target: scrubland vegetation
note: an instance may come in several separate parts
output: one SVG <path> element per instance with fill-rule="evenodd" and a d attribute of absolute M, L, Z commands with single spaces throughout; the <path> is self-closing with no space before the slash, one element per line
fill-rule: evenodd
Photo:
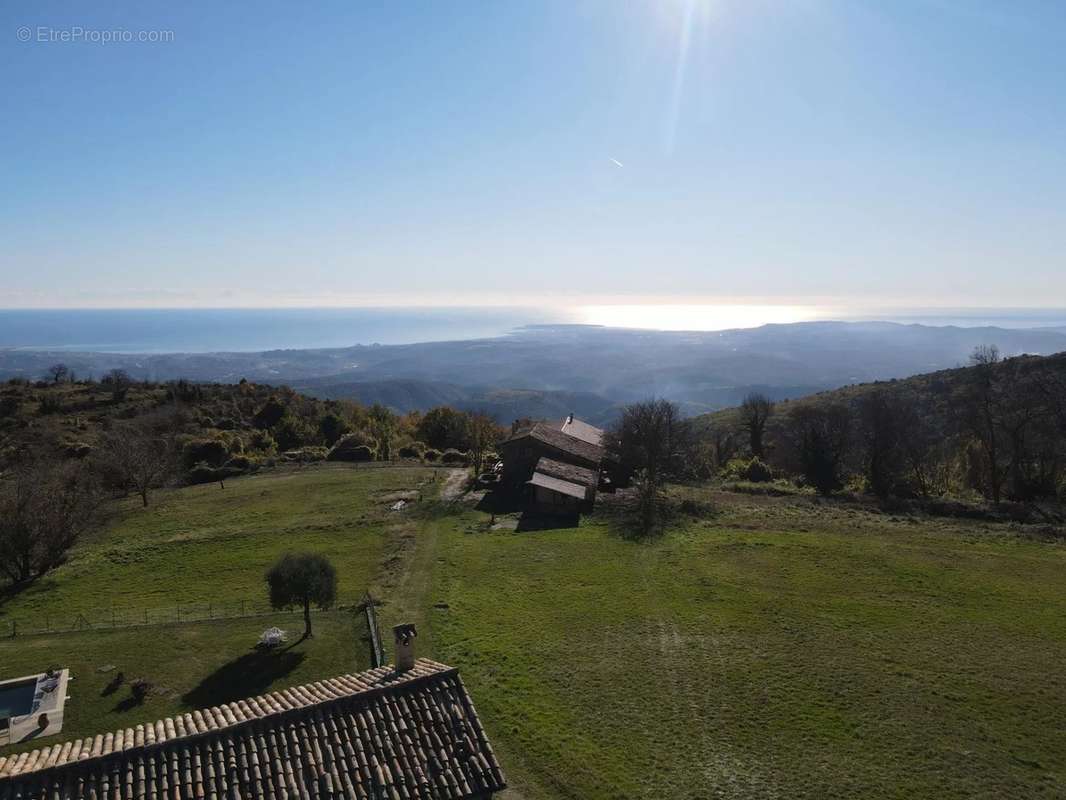
<path fill-rule="evenodd" d="M 61 364 L 56 364 L 44 381 L 11 380 L 0 391 L 0 575 L 14 585 L 33 581 L 61 564 L 77 539 L 99 522 L 112 500 L 135 496 L 147 508 L 155 491 L 166 486 L 215 483 L 224 490 L 228 479 L 283 465 L 323 461 L 435 463 L 479 467 L 500 435 L 498 426 L 485 415 L 442 408 L 400 416 L 381 406 L 365 407 L 349 401 L 323 401 L 303 396 L 288 388 L 263 386 L 243 381 L 235 386 L 193 384 L 182 380 L 163 384 L 134 382 L 122 370 L 114 370 L 99 380 L 78 380 Z"/>

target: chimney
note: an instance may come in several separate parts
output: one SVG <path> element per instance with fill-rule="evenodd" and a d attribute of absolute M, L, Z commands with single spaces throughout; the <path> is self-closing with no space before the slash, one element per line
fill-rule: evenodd
<path fill-rule="evenodd" d="M 417 634 L 414 624 L 404 623 L 393 627 L 395 639 L 395 665 L 396 671 L 401 672 L 412 669 L 415 663 L 414 640 Z"/>

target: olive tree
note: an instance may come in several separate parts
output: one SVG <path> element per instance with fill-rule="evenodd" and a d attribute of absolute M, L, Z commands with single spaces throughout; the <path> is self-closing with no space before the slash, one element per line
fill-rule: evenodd
<path fill-rule="evenodd" d="M 323 555 L 312 553 L 288 553 L 281 557 L 265 574 L 271 606 L 277 610 L 299 606 L 303 608 L 305 625 L 304 638 L 313 637 L 310 611 L 312 603 L 322 610 L 331 607 L 336 599 L 336 570 L 330 561 Z"/>

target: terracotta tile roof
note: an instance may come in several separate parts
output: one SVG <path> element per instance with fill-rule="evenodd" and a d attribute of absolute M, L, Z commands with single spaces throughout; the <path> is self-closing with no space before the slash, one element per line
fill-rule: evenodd
<path fill-rule="evenodd" d="M 563 432 L 561 428 L 562 423 L 558 421 L 553 422 L 541 421 L 519 430 L 506 440 L 505 444 L 529 437 L 542 442 L 560 451 L 577 457 L 592 463 L 598 463 L 604 459 L 604 447 L 587 442 Z"/>
<path fill-rule="evenodd" d="M 587 468 L 559 461 L 543 456 L 536 462 L 535 471 L 551 477 L 556 478 L 586 487 L 597 487 L 599 480 L 598 471 Z"/>
<path fill-rule="evenodd" d="M 505 788 L 506 782 L 457 670 L 420 658 L 412 670 L 398 674 L 389 666 L 296 687 L 119 731 L 0 758 L 0 800 L 165 800 L 247 798 L 337 798 L 454 800 L 476 797 Z"/>

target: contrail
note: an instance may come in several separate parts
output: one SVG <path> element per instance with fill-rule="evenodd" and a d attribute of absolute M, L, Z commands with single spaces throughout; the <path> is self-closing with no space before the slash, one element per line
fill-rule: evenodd
<path fill-rule="evenodd" d="M 621 168 L 624 168 L 624 164 L 618 160 L 612 157 L 609 157 L 609 160 L 615 164 L 617 166 Z"/>

